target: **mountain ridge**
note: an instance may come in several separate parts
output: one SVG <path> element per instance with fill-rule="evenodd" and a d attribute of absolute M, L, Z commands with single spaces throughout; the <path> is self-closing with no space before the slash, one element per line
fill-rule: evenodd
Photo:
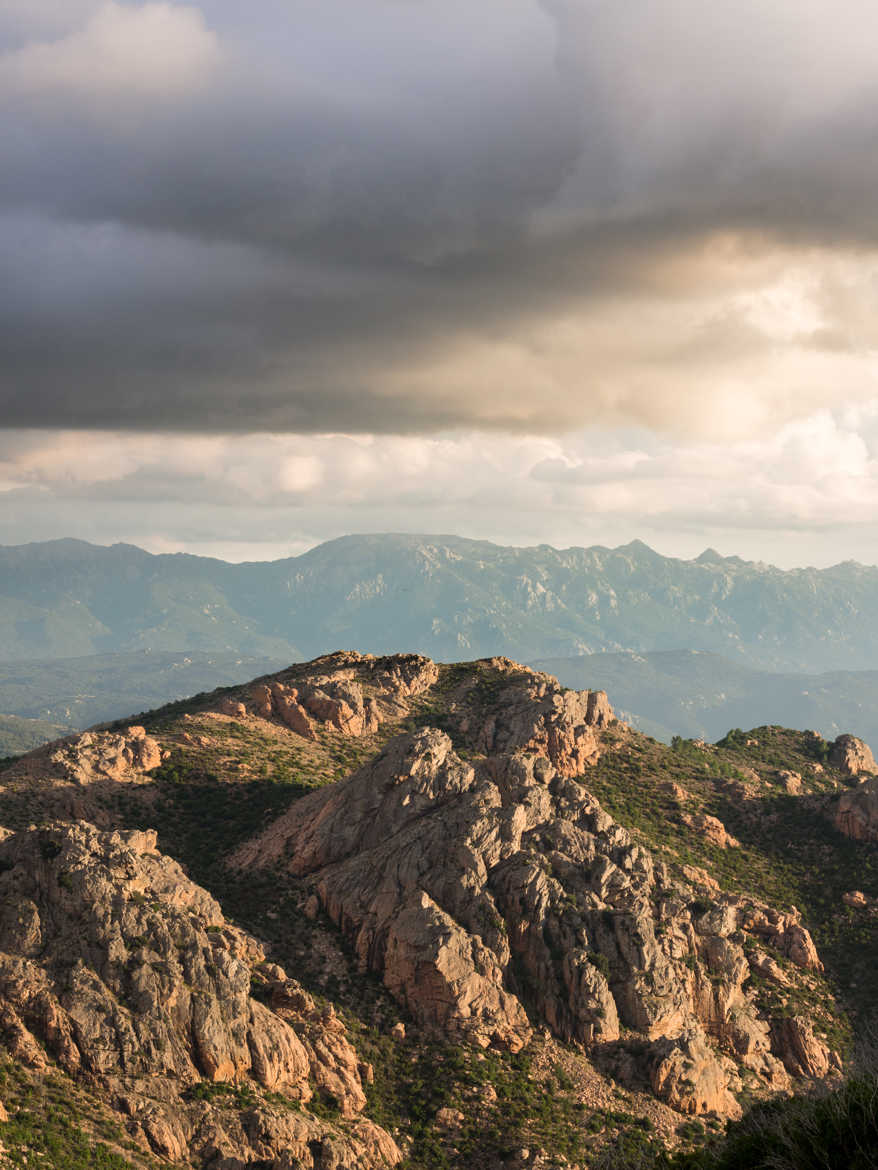
<path fill-rule="evenodd" d="M 375 534 L 338 537 L 291 559 L 236 564 L 187 554 L 151 554 L 130 545 L 97 546 L 76 540 L 0 547 L 0 633 L 10 661 L 136 650 L 224 650 L 301 660 L 343 643 L 366 652 L 387 653 L 401 643 L 443 659 L 504 653 L 520 660 L 619 650 L 701 649 L 725 654 L 753 667 L 791 671 L 872 668 L 878 655 L 878 593 L 878 569 L 849 562 L 823 569 L 782 569 L 734 557 L 682 559 L 662 556 L 638 540 L 614 549 L 600 546 L 559 550 L 547 545 L 519 548 L 449 536 Z"/>
<path fill-rule="evenodd" d="M 575 691 L 506 657 L 442 665 L 415 653 L 381 657 L 341 651 L 145 713 L 141 725 L 116 724 L 65 739 L 0 766 L 0 881 L 10 906 L 0 917 L 0 979 L 9 983 L 0 1041 L 35 1081 L 48 1074 L 89 1090 L 130 1136 L 133 1161 L 154 1152 L 178 1164 L 285 1170 L 284 1142 L 313 1170 L 366 1165 L 353 1146 L 369 1133 L 410 1170 L 626 1165 L 595 1158 L 698 1139 L 755 1097 L 837 1082 L 854 1023 L 874 1007 L 878 882 L 873 842 L 878 835 L 872 754 L 860 742 L 762 727 L 712 745 L 687 741 L 666 747 L 619 723 L 602 691 Z M 143 1054 L 129 1055 L 129 1020 L 143 1002 Z M 173 1062 L 148 1040 L 154 1032 L 172 1037 Z"/>

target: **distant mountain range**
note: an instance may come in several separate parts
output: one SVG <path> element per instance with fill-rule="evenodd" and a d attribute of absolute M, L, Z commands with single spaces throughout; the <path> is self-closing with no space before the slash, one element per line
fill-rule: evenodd
<path fill-rule="evenodd" d="M 0 713 L 80 726 L 133 711 L 339 648 L 386 654 L 402 647 L 446 661 L 502 654 L 529 663 L 551 660 L 564 679 L 576 675 L 580 685 L 605 686 L 616 703 L 663 737 L 680 732 L 706 734 L 750 721 L 745 713 L 832 733 L 837 726 L 869 734 L 878 654 L 878 569 L 848 562 L 826 569 L 785 570 L 707 551 L 693 561 L 664 557 L 638 541 L 616 548 L 510 548 L 454 536 L 385 535 L 348 536 L 321 545 L 298 557 L 242 565 L 182 554 L 152 555 L 131 545 L 95 546 L 75 539 L 0 548 L 0 640 L 5 668 L 0 675 Z M 837 679 L 815 679 L 827 671 L 840 673 Z M 567 667 L 558 662 L 590 656 Z M 700 651 L 697 660 L 680 651 Z"/>
<path fill-rule="evenodd" d="M 345 537 L 321 545 L 297 558 L 239 565 L 185 554 L 151 555 L 130 545 L 99 547 L 73 540 L 0 548 L 0 641 L 7 659 L 45 659 L 134 650 L 222 650 L 281 658 L 308 658 L 338 646 L 385 653 L 402 646 L 445 660 L 502 653 L 521 660 L 602 652 L 694 649 L 719 653 L 751 668 L 800 673 L 878 667 L 878 569 L 849 562 L 826 569 L 783 570 L 707 551 L 691 562 L 663 556 L 637 541 L 615 549 L 510 548 L 451 536 L 378 535 Z"/>

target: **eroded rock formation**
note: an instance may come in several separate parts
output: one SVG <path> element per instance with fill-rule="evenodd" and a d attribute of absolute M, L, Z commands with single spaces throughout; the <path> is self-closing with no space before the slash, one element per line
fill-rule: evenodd
<path fill-rule="evenodd" d="M 7 1048 L 21 1061 L 41 1069 L 54 1059 L 67 1072 L 96 1082 L 129 1120 L 129 1130 L 162 1156 L 177 1160 L 191 1158 L 230 1168 L 287 1166 L 292 1156 L 303 1166 L 380 1167 L 400 1159 L 390 1136 L 356 1117 L 365 1103 L 360 1066 L 338 1020 L 323 1011 L 278 967 L 265 963 L 264 951 L 255 940 L 226 922 L 215 899 L 187 879 L 177 863 L 157 852 L 154 832 L 103 832 L 81 822 L 19 832 L 0 842 L 0 1025 Z M 223 1095 L 200 1100 L 188 1091 L 200 1084 L 250 1084 L 307 1107 L 315 1086 L 334 1095 L 349 1122 L 340 1130 L 299 1109 L 256 1100 L 245 1114 L 222 1104 Z M 254 971 L 268 1004 L 250 996 Z M 321 1151 L 335 1151 L 329 1163 Z"/>
<path fill-rule="evenodd" d="M 739 846 L 739 842 L 735 837 L 728 833 L 722 822 L 717 818 L 711 815 L 703 813 L 693 814 L 684 814 L 681 819 L 685 825 L 695 831 L 710 843 L 722 849 Z"/>
<path fill-rule="evenodd" d="M 59 742 L 50 754 L 50 760 L 64 779 L 82 786 L 89 785 L 105 779 L 121 782 L 139 779 L 160 765 L 162 758 L 160 745 L 139 726 L 130 726 L 123 732 L 101 731 L 89 731 Z"/>
<path fill-rule="evenodd" d="M 697 901 L 690 885 L 676 881 L 605 812 L 583 784 L 569 777 L 578 726 L 596 735 L 600 728 L 578 722 L 588 715 L 588 699 L 559 697 L 549 688 L 531 697 L 531 708 L 499 700 L 487 721 L 469 720 L 461 727 L 488 755 L 463 760 L 444 731 L 430 728 L 394 739 L 381 756 L 346 780 L 308 795 L 234 857 L 236 867 L 278 866 L 311 881 L 322 906 L 352 942 L 363 966 L 376 972 L 425 1029 L 515 1050 L 528 1043 L 533 1019 L 543 1021 L 557 1036 L 592 1047 L 619 1044 L 622 1024 L 649 1046 L 653 1088 L 675 1107 L 688 1112 L 734 1112 L 739 1068 L 747 1068 L 769 1088 L 786 1087 L 789 1037 L 760 1015 L 748 986 L 751 967 L 743 941 L 766 943 L 803 970 L 821 969 L 813 943 L 793 910 L 785 915 L 750 900 L 709 891 L 709 900 Z M 810 1076 L 820 1061 L 796 1064 L 797 1074 Z"/>
<path fill-rule="evenodd" d="M 331 727 L 346 735 L 357 737 L 376 730 L 386 719 L 406 714 L 408 700 L 422 693 L 435 683 L 439 675 L 438 667 L 429 659 L 415 654 L 386 657 L 340 652 L 253 684 L 240 698 L 227 697 L 220 706 L 221 713 L 242 717 L 248 713 L 279 721 L 306 739 L 315 739 L 318 726 Z"/>
<path fill-rule="evenodd" d="M 856 788 L 842 792 L 834 807 L 833 820 L 837 828 L 843 833 L 854 840 L 865 841 L 878 841 L 878 777 L 864 779 Z"/>
<path fill-rule="evenodd" d="M 863 740 L 849 734 L 842 734 L 834 741 L 830 753 L 830 763 L 849 776 L 856 777 L 864 773 L 873 774 L 878 773 L 878 769 L 871 749 Z"/>
<path fill-rule="evenodd" d="M 575 691 L 564 688 L 550 675 L 530 671 L 504 657 L 485 661 L 486 669 L 499 673 L 500 680 L 494 701 L 485 715 L 464 718 L 461 729 L 469 734 L 476 750 L 488 754 L 506 755 L 518 749 L 547 757 L 561 776 L 576 776 L 595 763 L 601 754 L 600 731 L 614 722 L 614 714 L 604 691 Z M 508 676 L 508 685 L 502 685 L 504 675 Z"/>

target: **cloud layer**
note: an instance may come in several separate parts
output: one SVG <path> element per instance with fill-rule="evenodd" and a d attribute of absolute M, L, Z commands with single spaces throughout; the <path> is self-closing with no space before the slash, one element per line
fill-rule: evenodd
<path fill-rule="evenodd" d="M 117 102 L 135 104 L 179 98 L 206 83 L 220 59 L 216 36 L 206 28 L 202 14 L 197 9 L 176 7 L 168 3 L 150 3 L 140 7 L 128 7 L 110 0 L 91 13 L 82 29 L 53 41 L 32 41 L 6 53 L 0 63 L 0 93 L 8 100 L 22 99 L 44 107 L 50 120 L 58 108 L 57 103 L 74 104 L 98 118 L 112 116 L 110 107 Z"/>
<path fill-rule="evenodd" d="M 103 543 L 125 540 L 158 551 L 188 550 L 237 559 L 264 559 L 300 552 L 321 540 L 351 532 L 390 531 L 452 532 L 511 544 L 616 545 L 638 536 L 670 555 L 696 556 L 706 545 L 783 564 L 829 563 L 848 558 L 878 563 L 874 517 L 878 511 L 878 409 L 851 408 L 833 413 L 824 410 L 781 427 L 776 434 L 734 442 L 675 442 L 646 431 L 596 435 L 593 430 L 560 438 L 467 434 L 437 436 L 189 436 L 8 432 L 0 444 L 1 544 L 73 535 Z"/>
<path fill-rule="evenodd" d="M 878 147 L 878 16 L 868 0 L 738 0 L 706 5 L 695 0 L 480 0 L 373 0 L 162 3 L 8 0 L 0 14 L 0 267 L 0 411 L 5 426 L 200 431 L 368 432 L 414 436 L 469 427 L 551 436 L 597 423 L 703 436 L 764 434 L 830 405 L 875 397 Z M 302 463 L 289 482 L 313 473 Z"/>

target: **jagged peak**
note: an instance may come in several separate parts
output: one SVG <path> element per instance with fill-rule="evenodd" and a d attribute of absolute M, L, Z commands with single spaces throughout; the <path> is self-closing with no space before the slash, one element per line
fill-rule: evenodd
<path fill-rule="evenodd" d="M 721 564 L 725 562 L 725 558 L 716 550 L 712 547 L 708 547 L 695 559 L 695 563 L 707 565 L 714 564 Z"/>

